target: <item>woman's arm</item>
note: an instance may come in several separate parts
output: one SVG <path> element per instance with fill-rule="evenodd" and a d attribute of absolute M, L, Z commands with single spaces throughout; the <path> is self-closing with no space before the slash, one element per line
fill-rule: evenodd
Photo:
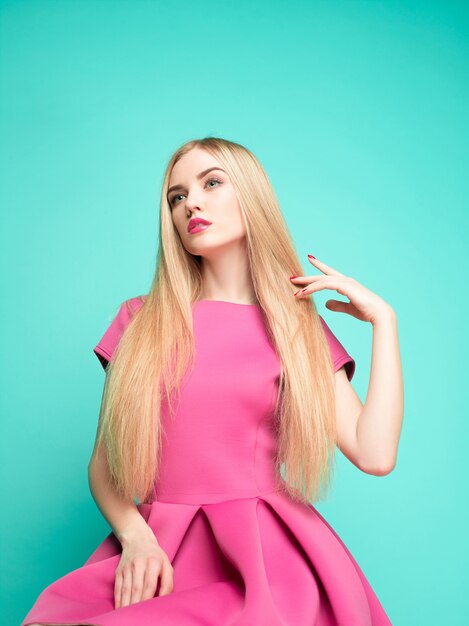
<path fill-rule="evenodd" d="M 97 433 L 91 458 L 88 465 L 88 480 L 91 493 L 100 511 L 111 527 L 114 534 L 123 547 L 138 537 L 148 537 L 156 540 L 154 534 L 138 510 L 133 500 L 129 501 L 123 499 L 117 494 L 112 485 L 105 451 L 102 445 L 97 445 Z M 104 384 L 99 415 L 101 415 L 103 408 L 105 386 Z"/>
<path fill-rule="evenodd" d="M 115 571 L 114 590 L 114 601 L 116 609 L 154 597 L 155 593 L 161 596 L 172 593 L 174 585 L 173 567 L 167 554 L 159 544 L 153 530 L 147 523 L 132 499 L 130 501 L 119 496 L 110 479 L 110 473 L 104 444 L 98 445 L 97 436 L 88 468 L 88 475 L 90 490 L 97 505 L 122 547 L 120 559 Z M 122 329 L 128 321 L 125 317 L 126 307 L 124 302 L 118 315 L 95 350 L 96 354 L 108 362 L 108 357 L 112 359 L 112 354 L 117 343 L 116 338 L 122 334 Z M 105 383 L 101 402 L 100 415 L 102 414 L 105 389 Z"/>
<path fill-rule="evenodd" d="M 359 455 L 365 468 L 377 469 L 377 473 L 389 473 L 396 465 L 398 445 L 402 426 L 404 409 L 404 397 L 402 369 L 399 346 L 397 316 L 390 306 L 382 310 L 373 323 L 372 358 L 369 385 L 365 403 L 357 422 L 357 436 Z"/>
<path fill-rule="evenodd" d="M 88 477 L 90 490 L 99 509 L 111 527 L 115 535 L 123 547 L 134 539 L 147 536 L 155 540 L 155 535 L 138 510 L 133 500 L 129 501 L 122 499 L 115 491 L 110 481 L 107 460 L 103 449 L 99 448 L 94 451 L 88 466 Z"/>
<path fill-rule="evenodd" d="M 115 573 L 114 590 L 114 601 L 116 609 L 154 597 L 160 580 L 159 596 L 166 595 L 172 592 L 174 586 L 173 569 L 168 556 L 159 544 L 153 532 L 139 512 L 133 500 L 129 502 L 118 496 L 110 484 L 108 466 L 102 449 L 96 451 L 96 447 L 89 465 L 89 483 L 92 494 L 101 512 L 111 526 L 115 535 L 122 545 L 122 554 Z"/>
<path fill-rule="evenodd" d="M 338 434 L 338 447 L 355 465 L 367 473 L 381 475 L 389 473 L 395 466 L 404 410 L 402 367 L 400 357 L 396 314 L 388 303 L 352 278 L 341 273 L 309 254 L 309 262 L 321 271 L 322 275 L 289 277 L 296 285 L 307 284 L 293 295 L 300 299 L 324 289 L 331 289 L 349 298 L 349 302 L 329 300 L 325 303 L 329 310 L 346 313 L 364 322 L 371 322 L 373 329 L 372 359 L 370 378 L 366 401 L 363 405 L 348 380 L 343 367 L 336 372 L 336 414 Z"/>
<path fill-rule="evenodd" d="M 369 385 L 366 400 L 363 406 L 342 368 L 336 374 L 336 411 L 338 431 L 338 447 L 354 464 L 366 473 L 377 475 L 385 475 L 392 471 L 396 463 L 398 444 L 402 426 L 404 406 L 402 369 L 399 349 L 397 316 L 391 307 L 384 307 L 372 322 L 373 331 L 371 367 Z"/>

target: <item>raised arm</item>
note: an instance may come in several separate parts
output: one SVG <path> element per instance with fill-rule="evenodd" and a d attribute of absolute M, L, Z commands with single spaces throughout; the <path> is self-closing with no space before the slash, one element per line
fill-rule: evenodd
<path fill-rule="evenodd" d="M 348 459 L 366 473 L 377 475 L 385 475 L 391 472 L 395 467 L 404 411 L 402 367 L 400 357 L 398 336 L 397 317 L 390 307 L 381 313 L 373 323 L 372 356 L 369 383 L 365 404 L 363 405 L 342 368 L 336 374 L 336 411 L 338 430 L 338 446 Z"/>
<path fill-rule="evenodd" d="M 404 393 L 396 314 L 388 303 L 352 278 L 342 274 L 308 254 L 309 261 L 324 275 L 298 277 L 291 279 L 296 285 L 307 285 L 295 293 L 295 297 L 302 298 L 323 289 L 332 289 L 349 298 L 350 302 L 327 300 L 326 307 L 331 310 L 346 313 L 362 321 L 371 323 L 373 331 L 372 358 L 369 385 L 364 406 L 351 384 L 350 379 L 343 367 L 336 371 L 336 414 L 338 434 L 338 447 L 351 462 L 364 472 L 376 475 L 386 475 L 395 467 L 404 411 Z"/>

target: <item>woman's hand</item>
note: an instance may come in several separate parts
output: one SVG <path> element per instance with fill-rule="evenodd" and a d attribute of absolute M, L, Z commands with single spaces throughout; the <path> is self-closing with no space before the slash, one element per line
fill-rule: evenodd
<path fill-rule="evenodd" d="M 158 576 L 160 576 L 161 583 L 159 592 L 160 596 L 167 595 L 173 591 L 173 568 L 167 555 L 161 548 L 151 530 L 146 537 L 139 537 L 130 541 L 123 546 L 121 558 L 115 573 L 115 579 L 114 596 L 116 609 L 154 597 L 157 586 Z"/>
<path fill-rule="evenodd" d="M 323 289 L 332 289 L 349 298 L 350 302 L 344 302 L 336 300 L 327 300 L 325 306 L 330 310 L 349 314 L 360 320 L 374 324 L 384 313 L 388 313 L 393 310 L 388 303 L 352 278 L 344 275 L 316 259 L 311 255 L 307 256 L 312 265 L 321 271 L 324 275 L 310 276 L 299 276 L 289 279 L 296 285 L 307 285 L 293 294 L 298 298 L 302 298 Z"/>

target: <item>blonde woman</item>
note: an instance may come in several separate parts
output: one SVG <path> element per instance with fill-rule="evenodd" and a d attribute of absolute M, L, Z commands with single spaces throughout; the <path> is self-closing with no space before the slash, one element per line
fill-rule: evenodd
<path fill-rule="evenodd" d="M 94 350 L 106 372 L 95 446 L 89 465 L 90 490 L 112 531 L 85 563 L 44 589 L 21 625 L 38 624 L 232 626 L 383 626 L 391 623 L 362 571 L 340 538 L 312 504 L 325 496 L 332 475 L 335 446 L 361 471 L 378 476 L 388 474 L 395 465 L 403 415 L 403 391 L 396 316 L 389 304 L 351 278 L 310 256 L 311 273 L 305 277 L 267 175 L 249 149 L 224 139 L 211 137 L 187 142 L 171 157 L 164 177 L 160 209 L 160 244 L 156 273 L 149 294 L 126 299 Z M 364 406 L 351 385 L 356 363 L 316 311 L 311 295 L 322 289 L 336 290 L 350 302 L 328 300 L 327 307 L 373 325 L 373 344 L 369 388 Z"/>

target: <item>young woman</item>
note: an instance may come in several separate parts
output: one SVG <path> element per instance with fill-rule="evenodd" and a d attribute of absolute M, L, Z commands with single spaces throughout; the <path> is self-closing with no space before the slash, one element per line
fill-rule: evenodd
<path fill-rule="evenodd" d="M 125 625 L 232 626 L 385 626 L 391 622 L 348 548 L 311 503 L 324 498 L 332 474 L 335 446 L 361 471 L 379 476 L 389 473 L 395 465 L 403 415 L 403 390 L 396 316 L 390 305 L 356 281 L 311 256 L 308 262 L 321 274 L 304 275 L 268 177 L 253 154 L 238 143 L 211 137 L 186 143 L 171 157 L 164 177 L 160 210 L 160 244 L 156 274 L 148 294 L 125 300 L 94 350 L 106 372 L 96 440 L 89 466 L 90 488 L 98 507 L 113 530 L 84 564 L 43 589 L 21 626 L 36 624 Z M 326 307 L 372 324 L 373 342 L 369 389 L 363 406 L 351 384 L 356 364 L 316 310 L 311 294 L 329 288 L 348 298 L 349 302 L 329 300 Z"/>

